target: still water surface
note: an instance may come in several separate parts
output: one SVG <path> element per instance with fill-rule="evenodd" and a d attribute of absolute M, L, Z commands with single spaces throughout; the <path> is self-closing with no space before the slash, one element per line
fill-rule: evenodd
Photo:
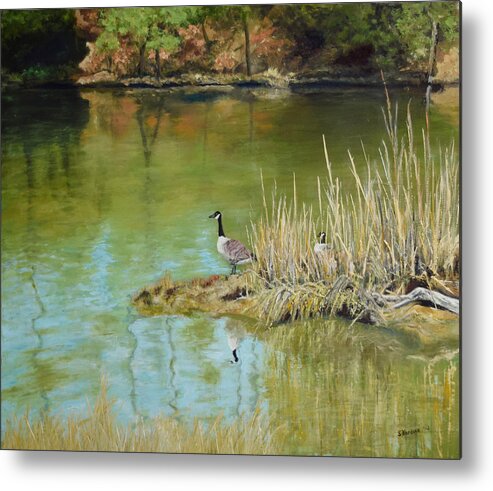
<path fill-rule="evenodd" d="M 259 407 L 275 423 L 289 424 L 292 436 L 286 452 L 367 455 L 455 455 L 458 438 L 458 398 L 457 373 L 457 322 L 438 322 L 437 329 L 450 333 L 437 344 L 426 343 L 419 336 L 349 325 L 342 321 L 323 321 L 295 325 L 288 337 L 279 333 L 254 335 L 244 319 L 202 316 L 143 318 L 129 305 L 132 294 L 167 271 L 179 279 L 229 271 L 215 251 L 215 224 L 206 217 L 216 209 L 223 211 L 227 234 L 245 241 L 248 221 L 257 218 L 261 211 L 260 172 L 269 190 L 276 183 L 279 191 L 290 195 L 295 173 L 299 199 L 312 204 L 316 198 L 316 178 L 325 172 L 321 135 L 325 135 L 335 175 L 350 187 L 347 148 L 363 166 L 361 144 L 374 159 L 384 131 L 381 109 L 385 102 L 381 91 L 344 89 L 292 93 L 236 91 L 226 94 L 167 93 L 147 90 L 37 90 L 2 94 L 2 420 L 30 411 L 32 415 L 44 410 L 63 415 L 84 411 L 100 392 L 101 378 L 105 376 L 121 422 L 167 414 L 190 424 L 194 418 L 210 418 L 222 413 L 229 422 Z M 458 138 L 456 125 L 436 109 L 430 114 L 434 148 Z M 420 95 L 402 91 L 393 94 L 403 110 L 410 98 L 416 128 L 425 126 Z M 396 435 L 400 428 L 427 427 L 428 436 L 402 442 Z M 239 339 L 240 364 L 231 364 L 231 340 Z"/>

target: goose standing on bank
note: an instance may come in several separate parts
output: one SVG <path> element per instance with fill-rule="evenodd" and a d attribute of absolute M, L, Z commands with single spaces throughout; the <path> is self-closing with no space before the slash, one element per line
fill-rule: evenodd
<path fill-rule="evenodd" d="M 217 211 L 208 217 L 218 220 L 218 231 L 217 250 L 232 266 L 231 274 L 236 274 L 236 269 L 237 265 L 248 263 L 255 259 L 254 254 L 249 250 L 238 240 L 229 238 L 225 236 L 222 224 L 222 215 L 220 211 Z"/>
<path fill-rule="evenodd" d="M 317 239 L 318 237 L 318 242 L 315 244 L 314 249 L 315 254 L 320 254 L 331 250 L 330 246 L 326 243 L 326 233 L 322 231 L 318 234 Z"/>

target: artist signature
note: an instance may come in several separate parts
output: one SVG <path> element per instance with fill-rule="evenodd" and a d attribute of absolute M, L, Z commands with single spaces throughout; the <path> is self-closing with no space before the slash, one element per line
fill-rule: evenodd
<path fill-rule="evenodd" d="M 431 431 L 430 425 L 426 425 L 422 427 L 418 427 L 410 429 L 399 429 L 397 433 L 398 438 L 399 437 L 403 437 Z"/>

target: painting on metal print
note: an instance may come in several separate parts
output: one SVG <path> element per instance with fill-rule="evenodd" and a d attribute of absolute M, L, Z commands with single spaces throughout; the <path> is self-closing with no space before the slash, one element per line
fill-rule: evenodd
<path fill-rule="evenodd" d="M 2 81 L 2 206 L 1 443 L 2 449 L 460 459 L 460 104 L 460 3 L 455 1 L 387 2 L 10 10 L 1 11 Z"/>

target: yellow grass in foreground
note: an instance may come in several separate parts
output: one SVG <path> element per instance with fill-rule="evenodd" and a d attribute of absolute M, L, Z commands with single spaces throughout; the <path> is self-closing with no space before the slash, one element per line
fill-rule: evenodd
<path fill-rule="evenodd" d="M 220 416 L 207 427 L 198 421 L 190 428 L 172 418 L 163 416 L 154 419 L 149 423 L 138 423 L 133 426 L 125 426 L 117 423 L 112 407 L 112 403 L 108 399 L 105 387 L 103 387 L 101 394 L 87 417 L 71 417 L 65 422 L 60 417 L 46 415 L 34 420 L 26 416 L 14 421 L 8 421 L 2 444 L 2 449 L 51 450 L 135 452 L 190 453 L 242 454 L 274 454 L 282 449 L 282 440 L 278 438 L 257 410 L 248 418 L 238 420 L 234 424 L 224 425 Z"/>

